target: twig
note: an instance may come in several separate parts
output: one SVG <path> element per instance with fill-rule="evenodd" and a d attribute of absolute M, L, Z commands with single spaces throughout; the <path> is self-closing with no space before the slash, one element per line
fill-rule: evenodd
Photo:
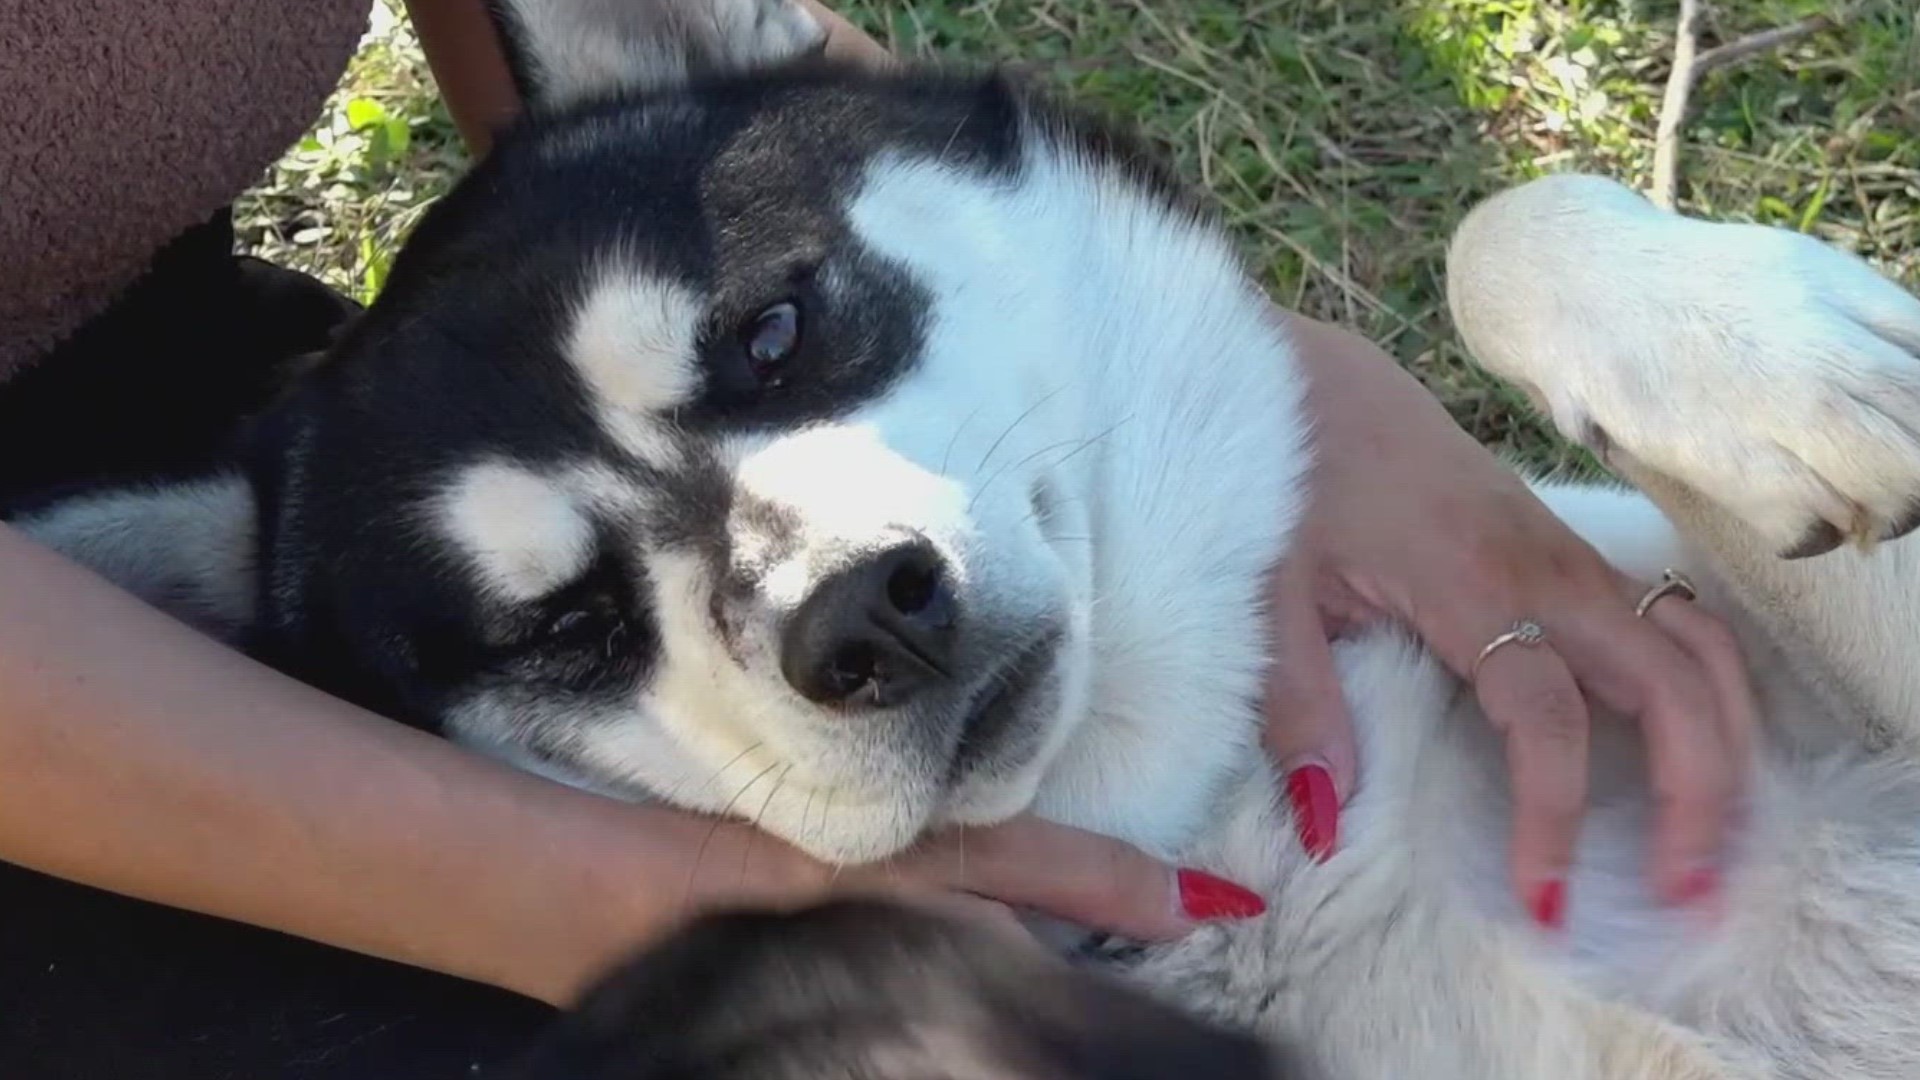
<path fill-rule="evenodd" d="M 1696 78 L 1709 70 L 1741 61 L 1761 52 L 1787 45 L 1806 37 L 1837 25 L 1838 21 L 1833 14 L 1819 14 L 1807 17 L 1782 27 L 1758 32 L 1708 50 L 1698 55 L 1695 61 Z"/>
<path fill-rule="evenodd" d="M 1700 16 L 1698 0 L 1681 0 L 1672 65 L 1664 91 L 1657 125 L 1653 158 L 1652 188 L 1648 199 L 1663 210 L 1674 210 L 1677 192 L 1678 133 L 1688 108 L 1691 90 L 1696 78 L 1697 27 Z"/>
<path fill-rule="evenodd" d="M 1701 11 L 1700 0 L 1681 0 L 1672 65 L 1665 88 L 1655 138 L 1650 201 L 1663 209 L 1672 210 L 1677 202 L 1679 133 L 1688 113 L 1692 88 L 1707 72 L 1788 44 L 1838 24 L 1838 18 L 1830 14 L 1814 15 L 1779 28 L 1757 32 L 1702 52 L 1697 49 L 1697 32 Z"/>

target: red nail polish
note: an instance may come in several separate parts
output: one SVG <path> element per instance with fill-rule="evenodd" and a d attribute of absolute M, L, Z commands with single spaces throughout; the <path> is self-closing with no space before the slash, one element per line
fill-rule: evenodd
<path fill-rule="evenodd" d="M 1700 903 L 1716 895 L 1720 888 L 1720 879 L 1717 871 L 1709 867 L 1699 867 L 1688 871 L 1683 875 L 1673 891 L 1675 902 L 1684 905 L 1692 905 Z"/>
<path fill-rule="evenodd" d="M 1181 869 L 1177 876 L 1182 909 L 1188 917 L 1200 921 L 1250 918 L 1265 913 L 1266 905 L 1258 895 L 1236 884 L 1198 870 Z"/>
<path fill-rule="evenodd" d="M 1324 862 L 1333 853 L 1337 840 L 1339 806 L 1330 771 L 1320 763 L 1299 766 L 1288 774 L 1286 782 L 1287 795 L 1292 808 L 1295 827 L 1304 848 L 1316 862 Z"/>
<path fill-rule="evenodd" d="M 1536 923 L 1546 929 L 1556 932 L 1564 928 L 1566 897 L 1565 882 L 1557 879 L 1544 882 L 1535 887 L 1528 904 L 1529 913 Z"/>

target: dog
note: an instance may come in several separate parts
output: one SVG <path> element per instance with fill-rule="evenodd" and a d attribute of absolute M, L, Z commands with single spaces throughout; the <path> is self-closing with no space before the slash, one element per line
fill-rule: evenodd
<path fill-rule="evenodd" d="M 1706 924 L 1651 897 L 1641 871 L 1653 793 L 1638 732 L 1602 713 L 1564 940 L 1542 939 L 1506 893 L 1500 857 L 1509 811 L 1503 750 L 1469 694 L 1415 642 L 1386 631 L 1339 644 L 1335 655 L 1362 753 L 1339 854 L 1318 865 L 1299 848 L 1257 736 L 1267 649 L 1262 596 L 1306 508 L 1315 441 L 1289 336 L 1205 205 L 1124 134 L 997 77 L 914 69 L 864 74 L 807 61 L 663 76 L 658 45 L 602 4 L 506 3 L 533 110 L 419 225 L 379 298 L 220 469 L 192 479 L 75 494 L 14 524 L 203 629 L 313 684 L 567 784 L 750 820 L 825 861 L 883 861 L 937 826 L 992 824 L 1022 811 L 1109 834 L 1259 889 L 1268 915 L 1125 953 L 1125 979 L 1190 1013 L 1289 1048 L 1288 1075 L 1338 1077 L 1890 1077 L 1920 1074 L 1920 763 L 1915 757 L 1920 568 L 1906 543 L 1920 486 L 1920 303 L 1855 258 L 1794 233 L 1664 215 L 1612 182 L 1579 176 L 1539 179 L 1476 207 L 1452 240 L 1448 302 L 1470 351 L 1634 484 L 1536 483 L 1546 504 L 1620 569 L 1644 580 L 1681 570 L 1754 662 L 1765 719 L 1719 920 Z M 796 993 L 746 981 L 734 1008 L 778 1014 Z"/>
<path fill-rule="evenodd" d="M 735 911 L 706 916 L 611 972 L 504 1073 L 509 1080 L 765 1080 L 863 1077 L 938 1080 L 1144 1080 L 1187 1075 L 1253 1080 L 1293 1075 L 1284 1052 L 1242 1032 L 1203 1022 L 1114 978 L 1073 968 L 992 928 L 885 900 L 841 900 L 794 912 Z"/>

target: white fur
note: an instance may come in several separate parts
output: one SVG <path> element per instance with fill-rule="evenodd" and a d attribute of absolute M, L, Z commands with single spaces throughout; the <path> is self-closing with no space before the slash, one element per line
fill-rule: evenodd
<path fill-rule="evenodd" d="M 539 598 L 581 572 L 591 551 L 591 524 L 572 495 L 554 479 L 506 462 L 485 462 L 464 468 L 438 501 L 437 531 L 465 556 L 482 587 L 513 603 Z"/>
<path fill-rule="evenodd" d="M 617 89 L 640 90 L 682 83 L 701 72 L 730 71 L 784 60 L 820 46 L 826 32 L 797 0 L 564 0 L 505 0 L 539 89 L 536 105 L 557 106 Z"/>
<path fill-rule="evenodd" d="M 699 393 L 701 377 L 696 354 L 699 322 L 705 307 L 702 299 L 687 288 L 614 262 L 587 286 L 568 333 L 565 354 L 590 389 L 601 424 L 629 453 L 658 468 L 670 467 L 678 461 L 670 431 L 671 416 Z"/>
<path fill-rule="evenodd" d="M 236 642 L 253 621 L 257 600 L 254 567 L 256 525 L 252 490 L 240 476 L 224 475 L 197 482 L 131 490 L 117 490 L 70 500 L 11 523 L 24 534 L 71 557 L 117 585 L 222 640 Z"/>

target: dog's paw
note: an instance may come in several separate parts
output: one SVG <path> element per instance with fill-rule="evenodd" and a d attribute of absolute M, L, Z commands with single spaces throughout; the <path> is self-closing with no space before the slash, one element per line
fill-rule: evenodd
<path fill-rule="evenodd" d="M 1920 302 L 1852 255 L 1796 232 L 1743 224 L 1715 224 L 1660 212 L 1625 188 L 1588 177 L 1555 177 L 1500 196 L 1475 212 L 1457 236 L 1448 271 L 1455 315 L 1470 348 L 1489 369 L 1520 384 L 1552 417 L 1561 432 L 1624 471 L 1647 469 L 1685 485 L 1731 511 L 1787 558 L 1820 554 L 1848 541 L 1863 545 L 1902 536 L 1920 525 Z"/>
<path fill-rule="evenodd" d="M 614 972 L 560 1023 L 514 1074 L 520 1080 L 641 1080 L 699 1076 L 706 1080 L 861 1077 L 877 1080 L 1123 1080 L 1191 1076 L 1222 1080 L 1284 1080 L 1291 1075 L 1257 1041 L 1204 1024 L 1107 979 L 1073 968 L 1004 932 L 891 903 L 846 901 L 792 914 L 739 913 L 708 917 Z"/>
<path fill-rule="evenodd" d="M 711 8 L 716 30 L 712 43 L 713 55 L 707 58 L 707 68 L 728 71 L 747 71 L 773 66 L 821 51 L 826 43 L 827 31 L 807 8 L 795 0 L 704 0 Z"/>
<path fill-rule="evenodd" d="M 799 0 L 499 0 L 505 34 L 522 62 L 533 104 L 549 110 L 612 94 L 675 89 L 701 76 L 745 73 L 778 66 L 823 50 L 828 35 L 825 28 Z"/>

